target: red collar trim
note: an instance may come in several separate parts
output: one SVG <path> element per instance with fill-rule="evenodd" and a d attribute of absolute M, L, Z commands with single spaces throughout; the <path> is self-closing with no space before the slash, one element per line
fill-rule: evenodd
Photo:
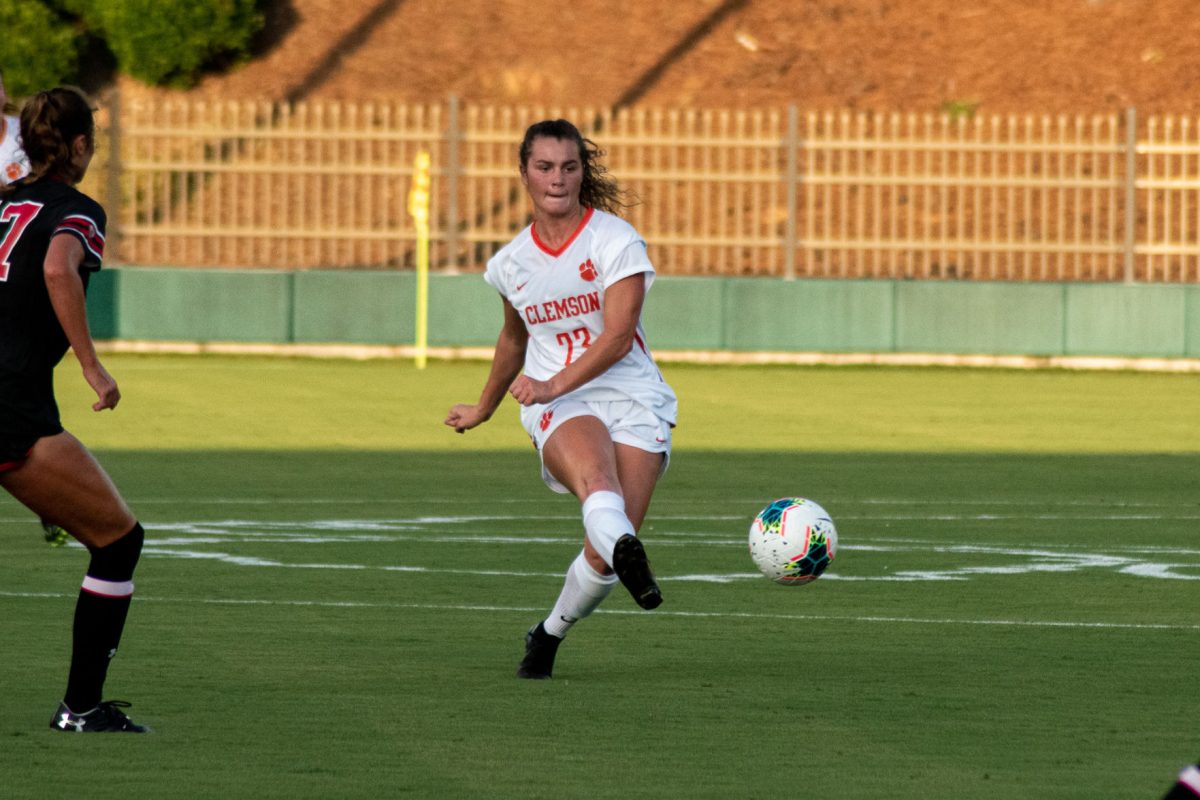
<path fill-rule="evenodd" d="M 583 217 L 577 228 L 563 245 L 557 249 L 553 249 L 543 242 L 539 237 L 536 230 L 536 222 L 531 227 L 531 234 L 534 242 L 540 249 L 552 257 L 556 257 L 562 254 L 571 245 L 588 223 L 592 217 L 594 212 L 594 208 L 587 208 Z"/>

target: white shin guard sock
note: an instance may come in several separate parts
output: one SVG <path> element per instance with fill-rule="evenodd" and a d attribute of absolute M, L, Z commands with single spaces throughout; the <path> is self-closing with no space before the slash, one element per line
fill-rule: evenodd
<path fill-rule="evenodd" d="M 637 535 L 632 524 L 626 515 L 624 499 L 613 491 L 597 491 L 588 496 L 582 505 L 583 520 L 588 539 L 594 548 L 608 566 L 612 566 L 613 553 L 617 540 L 624 535 Z"/>
<path fill-rule="evenodd" d="M 616 575 L 605 576 L 596 572 L 587 561 L 582 551 L 568 568 L 561 593 L 550 615 L 543 623 L 544 629 L 552 635 L 562 638 L 575 623 L 591 614 L 608 595 L 617 581 Z"/>

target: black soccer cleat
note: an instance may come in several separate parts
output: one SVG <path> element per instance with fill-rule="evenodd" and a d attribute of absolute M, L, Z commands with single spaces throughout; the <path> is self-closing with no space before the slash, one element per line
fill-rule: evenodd
<path fill-rule="evenodd" d="M 519 679 L 550 679 L 556 654 L 562 639 L 546 632 L 542 623 L 540 622 L 526 634 L 525 641 L 526 652 L 524 657 L 520 663 L 516 674 Z"/>
<path fill-rule="evenodd" d="M 85 714 L 75 714 L 62 702 L 49 726 L 55 731 L 72 733 L 106 732 L 145 733 L 151 731 L 148 727 L 136 724 L 120 709 L 131 707 L 127 701 L 106 701 Z"/>
<path fill-rule="evenodd" d="M 650 566 L 643 546 L 636 536 L 626 534 L 619 538 L 614 548 L 612 566 L 618 577 L 640 607 L 647 610 L 655 609 L 663 602 L 662 594 Z"/>

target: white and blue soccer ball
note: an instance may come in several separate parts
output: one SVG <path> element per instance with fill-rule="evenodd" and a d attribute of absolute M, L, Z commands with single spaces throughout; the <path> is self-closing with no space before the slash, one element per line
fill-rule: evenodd
<path fill-rule="evenodd" d="M 824 572 L 835 557 L 838 538 L 832 518 L 819 504 L 804 498 L 790 497 L 776 500 L 768 505 L 754 518 L 749 530 L 749 549 L 751 557 L 757 568 L 771 580 L 784 585 L 804 585 L 814 580 Z"/>

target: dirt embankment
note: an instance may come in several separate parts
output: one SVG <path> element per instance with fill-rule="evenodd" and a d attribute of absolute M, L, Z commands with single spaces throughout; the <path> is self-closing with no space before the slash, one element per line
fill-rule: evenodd
<path fill-rule="evenodd" d="M 514 0 L 283 0 L 272 5 L 258 58 L 226 74 L 210 76 L 188 94 L 210 100 L 239 99 L 439 102 L 454 93 L 466 102 L 549 107 L 605 107 L 634 104 L 657 107 L 752 108 L 797 105 L 806 110 L 856 110 L 882 112 L 933 112 L 952 106 L 987 113 L 1101 113 L 1137 107 L 1141 113 L 1195 114 L 1200 108 L 1200 19 L 1193 0 L 713 0 L 655 3 L 638 0 L 574 0 L 570 3 L 531 3 Z M 125 81 L 126 94 L 165 95 Z"/>

